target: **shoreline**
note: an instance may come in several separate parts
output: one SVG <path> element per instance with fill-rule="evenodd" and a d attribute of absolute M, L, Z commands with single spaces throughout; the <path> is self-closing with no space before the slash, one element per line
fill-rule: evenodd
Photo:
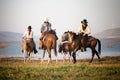
<path fill-rule="evenodd" d="M 0 61 L 23 61 L 23 57 L 0 57 Z M 101 57 L 101 61 L 104 61 L 112 59 L 112 60 L 116 60 L 116 58 L 119 62 L 120 60 L 120 56 L 103 56 L 105 57 Z M 77 59 L 77 61 L 86 62 L 90 60 L 92 58 L 88 59 Z M 40 61 L 40 58 L 38 59 L 37 60 L 32 58 L 32 61 Z M 93 61 L 98 61 L 98 58 L 94 58 Z M 63 59 L 58 59 L 58 61 L 63 61 Z M 44 61 L 47 61 L 47 59 L 44 59 Z M 55 59 L 52 59 L 52 61 L 55 61 Z M 68 61 L 68 59 L 65 60 Z"/>

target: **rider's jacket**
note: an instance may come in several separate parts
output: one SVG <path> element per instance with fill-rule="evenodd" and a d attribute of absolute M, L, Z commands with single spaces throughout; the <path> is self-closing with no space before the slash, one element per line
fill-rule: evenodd
<path fill-rule="evenodd" d="M 41 29 L 41 33 L 44 33 L 46 31 L 50 31 L 51 29 L 51 23 L 47 22 L 44 22 L 42 25 Z"/>
<path fill-rule="evenodd" d="M 84 31 L 82 26 L 83 25 L 81 25 L 78 30 L 78 33 L 88 34 L 87 35 L 91 33 L 91 31 L 88 25 L 85 29 Z"/>
<path fill-rule="evenodd" d="M 28 38 L 33 38 L 33 31 L 28 32 L 30 31 L 29 30 L 25 31 L 25 32 L 22 37 L 25 38 L 30 39 Z"/>

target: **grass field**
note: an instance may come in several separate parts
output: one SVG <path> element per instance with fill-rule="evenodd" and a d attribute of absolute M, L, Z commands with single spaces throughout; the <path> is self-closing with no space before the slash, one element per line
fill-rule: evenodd
<path fill-rule="evenodd" d="M 46 60 L 41 66 L 40 61 L 35 61 L 24 63 L 22 62 L 24 61 L 14 60 L 10 60 L 12 61 L 6 60 L 1 60 L 0 63 L 0 80 L 120 80 L 120 57 L 106 57 L 105 59 L 104 57 L 100 63 L 96 60 L 93 61 L 93 63 L 88 63 L 88 61 L 86 60 L 80 60 L 75 64 L 70 63 L 66 62 L 64 63 L 61 61 L 60 60 L 56 66 L 55 61 L 51 62 L 53 63 L 49 65 L 48 66 Z"/>

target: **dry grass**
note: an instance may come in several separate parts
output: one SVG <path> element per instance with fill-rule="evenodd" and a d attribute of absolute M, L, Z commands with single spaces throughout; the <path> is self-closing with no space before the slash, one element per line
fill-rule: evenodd
<path fill-rule="evenodd" d="M 53 64 L 47 65 L 47 61 L 45 61 L 41 66 L 40 61 L 35 61 L 35 60 L 31 62 L 23 63 L 23 61 L 17 60 L 10 60 L 12 61 L 6 60 L 0 61 L 0 79 L 3 80 L 120 80 L 120 57 L 106 57 L 105 59 L 104 57 L 100 63 L 96 60 L 92 62 L 94 63 L 88 63 L 88 61 L 86 60 L 77 60 L 79 61 L 75 64 L 70 63 L 66 62 L 64 63 L 61 61 L 57 64 L 56 65 L 54 60 L 52 63 Z"/>

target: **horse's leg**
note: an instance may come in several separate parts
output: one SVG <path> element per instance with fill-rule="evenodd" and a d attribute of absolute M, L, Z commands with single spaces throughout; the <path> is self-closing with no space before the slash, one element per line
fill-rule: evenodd
<path fill-rule="evenodd" d="M 48 54 L 49 59 L 48 57 L 48 63 L 47 64 L 51 63 L 51 51 L 52 50 L 48 49 L 47 48 Z"/>
<path fill-rule="evenodd" d="M 26 52 L 25 49 L 23 54 L 24 58 L 24 64 L 26 61 L 26 54 L 25 56 Z"/>
<path fill-rule="evenodd" d="M 66 58 L 65 59 L 65 54 L 62 50 L 63 59 L 63 63 L 64 63 Z"/>
<path fill-rule="evenodd" d="M 75 64 L 77 62 L 76 59 L 76 52 L 73 52 L 72 57 L 73 55 L 73 63 Z"/>
<path fill-rule="evenodd" d="M 28 53 L 29 57 L 28 55 L 29 62 L 32 62 L 31 59 L 32 54 L 30 52 Z"/>
<path fill-rule="evenodd" d="M 68 58 L 69 58 L 69 62 L 72 62 L 71 57 L 71 51 L 69 51 Z"/>
<path fill-rule="evenodd" d="M 56 59 L 56 65 L 58 63 L 57 56 L 57 54 L 56 47 L 54 48 L 54 52 Z"/>
<path fill-rule="evenodd" d="M 46 50 L 44 50 L 43 53 L 41 60 L 41 65 L 43 63 L 45 55 Z"/>
<path fill-rule="evenodd" d="M 101 59 L 97 51 L 95 49 L 95 52 L 99 60 L 99 63 Z"/>
<path fill-rule="evenodd" d="M 95 50 L 93 48 L 92 51 L 92 57 L 90 61 L 88 62 L 91 63 L 92 62 L 95 54 Z"/>
<path fill-rule="evenodd" d="M 23 54 L 24 58 L 24 64 L 26 61 L 26 57 L 25 53 Z"/>

